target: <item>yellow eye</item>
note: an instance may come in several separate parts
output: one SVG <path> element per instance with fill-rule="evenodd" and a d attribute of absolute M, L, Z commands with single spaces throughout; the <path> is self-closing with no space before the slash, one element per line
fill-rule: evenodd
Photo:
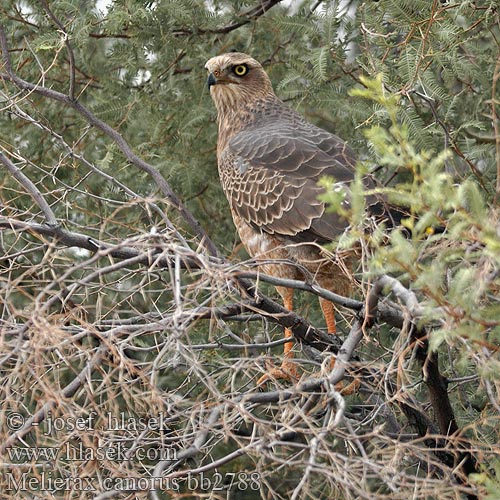
<path fill-rule="evenodd" d="M 237 65 L 232 68 L 232 69 L 235 75 L 239 76 L 240 77 L 244 76 L 248 71 L 248 67 L 245 65 Z"/>

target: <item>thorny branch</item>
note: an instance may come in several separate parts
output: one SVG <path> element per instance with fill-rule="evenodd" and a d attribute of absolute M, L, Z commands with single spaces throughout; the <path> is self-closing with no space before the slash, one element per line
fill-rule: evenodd
<path fill-rule="evenodd" d="M 353 479 L 361 477 L 380 480 L 384 488 L 397 496 L 400 481 L 413 481 L 416 488 L 429 488 L 429 496 L 442 478 L 454 473 L 460 483 L 460 490 L 473 498 L 471 485 L 463 477 L 475 469 L 474 450 L 461 448 L 461 437 L 448 396 L 446 380 L 439 372 L 437 355 L 428 352 L 427 330 L 416 321 L 423 314 L 416 296 L 396 279 L 383 275 L 369 291 L 365 310 L 363 302 L 335 295 L 310 283 L 281 280 L 232 265 L 217 256 L 216 249 L 158 172 L 134 154 L 122 136 L 94 116 L 71 97 L 22 80 L 12 72 L 5 37 L 0 30 L 0 37 L 7 74 L 2 77 L 23 89 L 57 100 L 72 108 L 115 141 L 129 161 L 148 173 L 209 249 L 210 256 L 191 250 L 175 231 L 132 238 L 112 244 L 80 232 L 65 229 L 58 222 L 37 186 L 3 153 L 0 160 L 30 195 L 45 216 L 46 224 L 20 220 L 14 216 L 0 218 L 0 226 L 19 241 L 35 239 L 38 247 L 45 249 L 45 261 L 64 246 L 88 250 L 92 256 L 69 257 L 72 267 L 35 263 L 34 268 L 43 278 L 46 267 L 52 275 L 33 295 L 35 305 L 15 316 L 16 322 L 2 321 L 2 339 L 8 353 L 2 360 L 3 368 L 28 363 L 36 379 L 53 388 L 50 369 L 55 360 L 66 367 L 67 359 L 60 353 L 62 349 L 94 354 L 76 375 L 68 362 L 72 378 L 62 391 L 43 393 L 43 404 L 18 431 L 11 433 L 2 445 L 3 452 L 24 438 L 31 438 L 52 409 L 64 409 L 69 399 L 82 413 L 98 407 L 102 400 L 113 401 L 116 392 L 137 414 L 168 408 L 168 426 L 152 442 L 161 450 L 176 446 L 176 458 L 157 461 L 154 467 L 140 469 L 142 474 L 173 479 L 212 470 L 245 457 L 259 465 L 261 471 L 281 460 L 296 460 L 304 469 L 303 478 L 287 488 L 297 499 L 308 488 L 309 478 L 318 476 L 350 489 L 357 498 L 369 498 Z M 245 331 L 236 334 L 225 323 L 234 320 L 246 324 L 259 318 L 292 328 L 297 339 L 317 349 L 337 352 L 335 367 L 316 376 L 307 373 L 297 385 L 265 392 L 256 392 L 252 385 L 259 362 L 251 349 L 283 342 L 249 342 Z M 371 367 L 362 369 L 352 358 L 364 337 L 369 341 L 368 328 L 377 329 L 384 321 L 403 331 L 409 323 L 408 340 L 419 364 L 440 429 L 439 433 L 419 402 L 392 382 L 396 371 L 371 361 Z M 299 289 L 328 299 L 356 313 L 344 342 L 327 335 L 296 314 L 282 308 L 256 289 L 259 282 Z M 351 367 L 356 377 L 362 375 L 361 390 L 382 400 L 358 416 L 334 387 Z M 10 272 L 19 257 L 27 258 L 31 249 L 27 244 L 25 250 L 4 256 L 0 264 L 5 265 L 10 285 L 26 293 L 19 283 L 31 279 L 32 269 L 23 270 L 19 278 Z M 198 322 L 214 322 L 225 327 L 224 334 L 204 345 L 190 342 Z M 397 424 L 389 431 L 384 428 L 386 417 L 398 421 L 390 408 L 395 400 L 419 435 L 402 434 Z M 424 468 L 414 476 L 394 474 L 384 465 L 400 458 Z M 151 302 L 146 314 L 136 298 L 149 293 L 148 286 L 158 284 L 167 290 L 169 302 L 161 295 Z M 106 292 L 118 290 L 134 315 L 124 316 L 121 302 L 101 313 Z M 196 352 L 206 353 L 223 346 L 228 339 L 234 342 L 219 366 L 208 357 L 198 359 Z M 95 311 L 77 307 L 79 297 L 97 296 Z M 226 441 L 236 445 L 236 449 L 212 454 L 215 444 Z M 141 285 L 128 293 L 126 283 L 130 276 L 141 276 Z M 378 450 L 385 460 L 374 462 L 365 454 L 368 446 Z M 180 380 L 161 386 L 160 378 L 174 377 L 181 366 Z M 349 452 L 339 452 L 330 441 L 348 442 Z M 382 298 L 388 288 L 402 306 Z M 133 439 L 133 447 L 143 445 L 147 432 Z M 99 493 L 96 498 L 103 499 L 119 494 L 119 490 Z M 139 386 L 148 386 L 147 401 L 142 402 Z M 435 460 L 423 451 L 422 443 L 434 451 Z M 147 336 L 155 340 L 148 345 L 136 341 Z M 190 398 L 195 390 L 207 396 L 203 399 Z M 180 269 L 186 270 L 186 284 L 180 277 Z M 188 459 L 197 458 L 197 465 L 190 468 Z M 384 400 L 384 387 L 394 389 Z M 37 336 L 42 347 L 32 349 Z M 77 317 L 75 309 L 83 309 L 83 316 Z M 237 348 L 238 358 L 229 357 Z M 153 488 L 153 499 L 160 498 Z M 44 320 L 47 328 L 38 326 Z"/>
<path fill-rule="evenodd" d="M 422 377 L 428 388 L 432 407 L 436 416 L 441 434 L 452 449 L 456 449 L 456 461 L 451 453 L 439 453 L 438 455 L 441 460 L 463 470 L 463 475 L 458 479 L 467 485 L 467 476 L 477 471 L 476 461 L 469 451 L 462 452 L 460 442 L 460 433 L 449 397 L 447 388 L 448 384 L 439 369 L 438 353 L 429 351 L 428 335 L 424 326 L 416 324 L 415 319 L 420 314 L 418 301 L 414 293 L 407 289 L 397 280 L 389 276 L 383 276 L 378 279 L 373 288 L 372 298 L 368 301 L 373 308 L 384 289 L 388 289 L 403 303 L 409 314 L 411 322 L 410 337 L 416 352 L 416 357 L 420 364 L 422 372 Z M 413 412 L 410 406 L 403 402 L 402 407 L 409 419 L 415 423 L 417 429 L 422 437 L 434 433 L 434 425 L 426 418 L 422 421 L 422 414 Z M 431 438 L 429 446 L 433 447 L 437 444 Z M 472 500 L 477 496 L 469 493 L 468 498 Z"/>
<path fill-rule="evenodd" d="M 165 197 L 180 213 L 184 219 L 207 248 L 212 255 L 217 255 L 217 249 L 199 223 L 182 203 L 158 170 L 135 154 L 120 133 L 98 118 L 79 102 L 66 95 L 52 89 L 28 82 L 17 76 L 12 69 L 7 42 L 3 26 L 0 24 L 0 46 L 2 50 L 5 68 L 8 73 L 0 73 L 0 78 L 11 82 L 21 89 L 37 93 L 50 99 L 61 102 L 76 111 L 87 120 L 89 124 L 99 129 L 114 141 L 127 159 L 138 168 L 150 175 Z"/>

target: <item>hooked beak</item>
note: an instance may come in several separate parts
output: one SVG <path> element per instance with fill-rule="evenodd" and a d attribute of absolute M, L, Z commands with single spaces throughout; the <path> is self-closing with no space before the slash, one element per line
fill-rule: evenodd
<path fill-rule="evenodd" d="M 217 84 L 217 80 L 213 73 L 211 73 L 208 75 L 207 84 L 208 88 L 210 89 L 212 85 L 216 85 Z"/>

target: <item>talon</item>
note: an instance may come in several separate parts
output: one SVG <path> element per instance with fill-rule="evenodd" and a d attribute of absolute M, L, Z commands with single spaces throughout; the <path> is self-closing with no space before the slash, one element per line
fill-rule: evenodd
<path fill-rule="evenodd" d="M 344 387 L 344 381 L 340 381 L 335 384 L 335 390 L 343 396 L 351 395 L 357 392 L 360 386 L 360 382 L 359 378 L 354 378 L 354 380 Z M 329 364 L 328 369 L 330 373 L 334 368 L 336 360 L 335 356 L 333 356 Z M 312 375 L 318 377 L 325 375 L 325 370 L 319 371 Z"/>
<path fill-rule="evenodd" d="M 259 378 L 257 382 L 257 386 L 263 385 L 270 381 L 274 382 L 278 380 L 285 380 L 293 383 L 299 381 L 299 374 L 297 366 L 295 363 L 287 360 L 282 363 L 281 367 L 276 367 L 272 368 L 266 373 Z"/>
<path fill-rule="evenodd" d="M 358 389 L 360 385 L 360 381 L 356 378 L 350 383 L 345 387 L 342 381 L 337 383 L 334 388 L 343 396 L 351 395 L 357 392 Z"/>

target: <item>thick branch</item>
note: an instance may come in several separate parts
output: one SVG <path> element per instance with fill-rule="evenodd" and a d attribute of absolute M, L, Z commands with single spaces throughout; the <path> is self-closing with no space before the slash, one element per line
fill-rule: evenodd
<path fill-rule="evenodd" d="M 440 372 L 437 352 L 429 352 L 428 336 L 424 327 L 418 325 L 412 320 L 410 334 L 416 348 L 416 357 L 420 364 L 423 378 L 429 391 L 430 401 L 436 417 L 441 434 L 448 437 L 450 445 L 452 445 L 452 436 L 457 437 L 460 432 L 456 421 L 447 390 L 447 382 Z M 415 294 L 406 288 L 397 280 L 388 276 L 382 276 L 374 286 L 375 293 L 379 293 L 388 288 L 404 303 L 412 319 L 420 313 L 421 309 Z M 458 452 L 458 460 L 454 465 L 462 463 L 461 468 L 466 478 L 471 473 L 476 471 L 476 462 L 470 451 Z M 433 431 L 427 422 L 417 419 L 413 421 L 417 423 L 416 428 L 421 436 L 425 436 Z M 368 302 L 372 308 L 376 303 L 377 299 L 373 296 Z M 413 414 L 407 410 L 412 407 L 402 407 L 408 415 Z M 462 483 L 466 484 L 466 479 L 460 478 Z M 469 499 L 475 499 L 475 495 L 469 495 Z M 454 448 L 461 448 L 455 444 Z M 435 444 L 434 440 L 430 441 Z"/>

